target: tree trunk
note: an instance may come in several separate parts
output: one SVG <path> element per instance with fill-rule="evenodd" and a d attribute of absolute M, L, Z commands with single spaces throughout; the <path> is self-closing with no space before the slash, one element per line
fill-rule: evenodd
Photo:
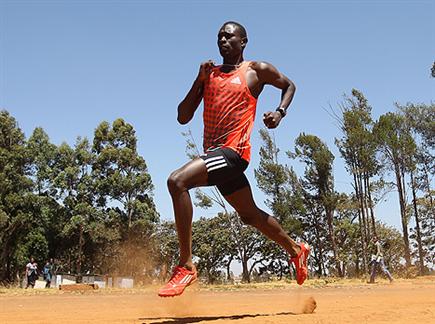
<path fill-rule="evenodd" d="M 280 268 L 279 273 L 279 280 L 281 280 L 283 276 L 283 274 L 284 270 L 283 272 L 283 267 L 281 261 L 282 260 L 278 260 L 279 268 Z"/>
<path fill-rule="evenodd" d="M 315 230 L 316 232 L 318 257 L 317 259 L 318 271 L 319 276 L 322 276 L 324 272 L 324 268 L 323 259 L 324 261 L 323 254 L 323 248 L 322 243 L 320 237 L 321 239 L 320 230 L 320 226 L 317 217 L 314 217 Z"/>
<path fill-rule="evenodd" d="M 77 282 L 80 283 L 81 281 L 81 275 L 82 257 L 82 249 L 84 244 L 83 241 L 84 241 L 83 234 L 83 226 L 81 223 L 79 226 L 79 247 L 78 251 L 77 268 L 77 273 L 78 277 L 77 278 Z"/>
<path fill-rule="evenodd" d="M 362 175 L 358 174 L 357 178 L 359 197 L 361 213 L 363 225 L 364 233 L 364 243 L 365 245 L 369 241 L 369 237 L 367 221 L 366 210 L 364 200 L 364 194 L 362 184 Z"/>
<path fill-rule="evenodd" d="M 376 231 L 375 216 L 373 207 L 373 203 L 371 195 L 370 184 L 369 177 L 366 173 L 365 176 L 365 183 L 368 200 L 368 204 L 370 212 L 371 219 L 373 232 L 376 237 L 377 235 Z"/>
<path fill-rule="evenodd" d="M 420 226 L 419 215 L 417 206 L 417 202 L 414 177 L 413 172 L 412 170 L 410 173 L 411 181 L 411 185 L 413 198 L 413 202 L 414 212 L 416 224 L 416 232 L 417 240 L 419 255 L 419 261 L 420 265 L 419 269 L 420 271 L 420 275 L 423 275 L 425 271 L 423 253 L 421 238 Z"/>
<path fill-rule="evenodd" d="M 404 254 L 406 264 L 406 268 L 411 266 L 411 261 L 409 243 L 408 224 L 406 216 L 406 209 L 405 194 L 403 184 L 403 180 L 400 168 L 396 163 L 395 168 L 396 182 L 398 189 L 400 207 L 402 227 L 403 232 L 404 248 Z"/>
<path fill-rule="evenodd" d="M 435 213 L 434 206 L 431 189 L 430 182 L 429 172 L 429 168 L 427 165 L 427 163 L 424 163 L 423 166 L 423 176 L 427 194 L 426 194 L 429 199 L 430 205 L 430 210 L 431 210 L 434 217 L 435 217 Z"/>
<path fill-rule="evenodd" d="M 361 238 L 362 253 L 363 267 L 363 271 L 365 272 L 367 268 L 367 258 L 366 260 L 367 251 L 365 237 L 364 223 L 363 221 L 362 212 L 363 208 L 361 208 L 361 203 L 359 195 L 359 189 L 358 183 L 357 176 L 354 172 L 354 186 L 356 197 L 357 197 L 360 204 L 360 208 L 358 210 L 358 219 Z M 359 271 L 359 262 L 358 264 L 358 273 Z"/>
<path fill-rule="evenodd" d="M 231 255 L 227 263 L 226 264 L 227 280 L 230 281 L 231 281 L 231 275 L 230 266 L 233 259 L 233 255 L 232 257 Z"/>
<path fill-rule="evenodd" d="M 331 210 L 327 209 L 326 211 L 327 217 L 328 227 L 333 253 L 333 257 L 336 269 L 337 269 L 338 275 L 340 277 L 342 277 L 342 274 L 340 265 L 337 254 L 337 249 L 334 231 L 333 224 L 333 210 Z"/>
<path fill-rule="evenodd" d="M 250 283 L 250 279 L 248 267 L 248 259 L 245 257 L 243 257 L 242 262 L 242 281 L 248 283 Z"/>

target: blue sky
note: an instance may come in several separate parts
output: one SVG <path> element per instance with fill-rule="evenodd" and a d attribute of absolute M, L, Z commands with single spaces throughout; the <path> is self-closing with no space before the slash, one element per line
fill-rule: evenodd
<path fill-rule="evenodd" d="M 185 143 L 181 133 L 190 127 L 199 143 L 202 137 L 201 107 L 188 127 L 177 124 L 176 109 L 193 82 L 201 62 L 210 59 L 221 62 L 216 43 L 217 30 L 227 20 L 238 20 L 247 28 L 249 40 L 244 59 L 269 61 L 296 83 L 297 92 L 289 113 L 274 135 L 282 151 L 293 149 L 295 138 L 302 132 L 317 135 L 327 144 L 336 157 L 334 169 L 337 191 L 351 192 L 351 177 L 347 174 L 334 142 L 341 133 L 326 110 L 342 101 L 343 95 L 355 88 L 363 92 L 373 108 L 373 118 L 394 109 L 394 102 L 429 102 L 435 99 L 435 80 L 430 78 L 430 68 L 435 58 L 435 1 L 89 1 L 0 1 L 0 108 L 10 111 L 28 137 L 37 126 L 42 126 L 56 145 L 64 141 L 73 145 L 77 136 L 91 137 L 99 122 L 123 118 L 134 126 L 137 132 L 139 153 L 145 158 L 155 186 L 155 200 L 162 219 L 172 219 L 172 205 L 165 185 L 169 173 L 186 162 Z M 376 210 L 378 218 L 400 229 L 400 217 L 396 193 L 392 193 Z M 254 170 L 258 165 L 259 134 L 262 118 L 257 119 L 252 137 L 253 157 L 247 174 L 254 188 L 254 194 L 261 207 L 265 196 L 255 187 Z M 278 106 L 280 93 L 277 89 L 266 88 L 258 102 L 257 116 Z M 205 210 L 195 209 L 195 218 L 214 215 L 217 209 Z M 299 170 L 303 171 L 297 163 L 288 161 Z M 287 162 L 283 153 L 281 160 Z"/>

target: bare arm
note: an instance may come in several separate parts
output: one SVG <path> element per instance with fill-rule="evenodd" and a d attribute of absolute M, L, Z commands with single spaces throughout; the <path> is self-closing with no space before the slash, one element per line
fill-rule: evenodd
<path fill-rule="evenodd" d="M 287 110 L 293 99 L 296 89 L 294 83 L 283 74 L 276 69 L 273 65 L 265 62 L 260 62 L 256 64 L 256 70 L 259 82 L 262 87 L 268 84 L 282 90 L 281 96 L 281 100 L 278 108 L 282 109 L 285 115 Z M 276 128 L 279 124 L 283 116 L 280 112 L 276 111 L 269 111 L 264 114 L 263 119 L 265 125 L 269 128 Z"/>
<path fill-rule="evenodd" d="M 200 103 L 203 97 L 204 83 L 210 75 L 211 71 L 215 64 L 210 60 L 209 61 L 202 63 L 197 77 L 194 82 L 191 88 L 184 99 L 178 106 L 178 115 L 177 119 L 180 124 L 185 124 L 189 122 L 193 118 L 194 114 Z"/>

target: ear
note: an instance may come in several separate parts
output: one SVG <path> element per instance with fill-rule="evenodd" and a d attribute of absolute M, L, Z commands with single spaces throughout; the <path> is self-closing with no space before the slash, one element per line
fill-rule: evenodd
<path fill-rule="evenodd" d="M 248 38 L 247 37 L 243 37 L 245 38 L 242 38 L 241 43 L 243 49 L 245 48 L 248 42 Z"/>

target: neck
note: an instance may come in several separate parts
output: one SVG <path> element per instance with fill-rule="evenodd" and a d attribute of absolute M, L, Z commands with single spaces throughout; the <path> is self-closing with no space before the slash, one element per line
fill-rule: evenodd
<path fill-rule="evenodd" d="M 224 57 L 223 61 L 223 65 L 236 66 L 241 64 L 244 60 L 243 56 L 241 53 L 239 56 L 235 57 Z"/>

